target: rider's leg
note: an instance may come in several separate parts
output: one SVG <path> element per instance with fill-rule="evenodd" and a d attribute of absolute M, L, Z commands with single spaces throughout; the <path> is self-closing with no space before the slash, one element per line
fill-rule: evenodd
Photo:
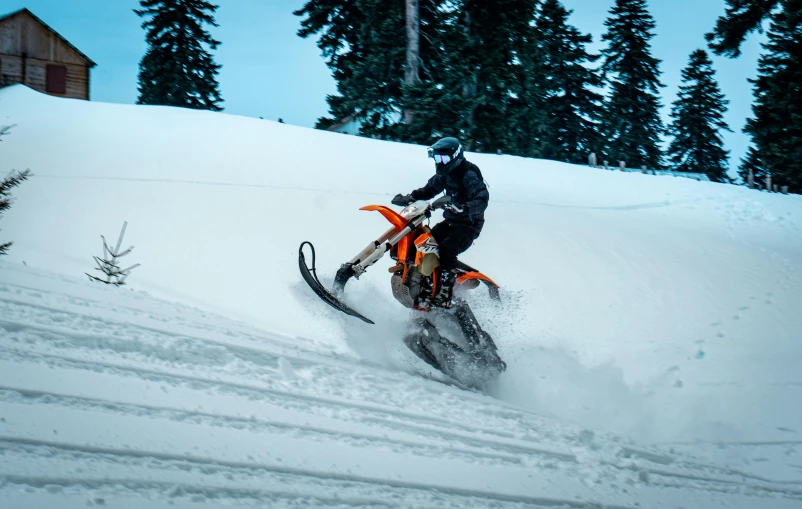
<path fill-rule="evenodd" d="M 477 235 L 475 229 L 467 225 L 455 224 L 444 221 L 432 227 L 432 234 L 438 243 L 440 258 L 440 271 L 439 290 L 435 298 L 435 304 L 446 306 L 450 304 L 457 275 L 454 271 L 457 267 L 457 255 L 467 250 L 472 244 Z"/>

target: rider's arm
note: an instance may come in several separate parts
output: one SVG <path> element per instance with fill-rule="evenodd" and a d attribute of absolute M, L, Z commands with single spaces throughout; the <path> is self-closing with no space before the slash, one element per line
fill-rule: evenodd
<path fill-rule="evenodd" d="M 467 198 L 467 213 L 472 216 L 483 214 L 488 205 L 489 199 L 489 193 L 486 185 L 476 172 L 472 171 L 466 171 L 464 178 L 464 182 Z"/>
<path fill-rule="evenodd" d="M 437 174 L 436 176 L 431 177 L 425 186 L 411 192 L 410 195 L 414 200 L 427 200 L 432 198 L 443 191 L 445 187 L 441 179 Z"/>

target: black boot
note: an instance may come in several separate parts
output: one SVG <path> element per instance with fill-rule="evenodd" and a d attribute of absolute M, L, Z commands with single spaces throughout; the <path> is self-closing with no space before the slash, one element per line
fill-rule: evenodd
<path fill-rule="evenodd" d="M 433 299 L 433 305 L 445 308 L 450 308 L 455 283 L 457 278 L 457 273 L 449 270 L 444 271 L 441 269 L 438 286 L 438 292 Z"/>

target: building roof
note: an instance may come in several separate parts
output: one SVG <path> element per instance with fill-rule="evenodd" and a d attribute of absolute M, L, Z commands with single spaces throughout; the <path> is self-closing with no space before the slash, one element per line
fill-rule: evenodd
<path fill-rule="evenodd" d="M 27 8 L 23 8 L 5 15 L 0 15 L 0 22 L 15 16 L 21 13 L 26 13 L 32 17 L 38 22 L 62 40 L 66 44 L 75 51 L 82 57 L 88 61 L 91 67 L 98 65 L 65 38 Z"/>
<path fill-rule="evenodd" d="M 356 113 L 348 116 L 343 119 L 335 124 L 332 125 L 327 128 L 326 131 L 335 131 L 349 123 L 355 119 L 357 115 Z"/>

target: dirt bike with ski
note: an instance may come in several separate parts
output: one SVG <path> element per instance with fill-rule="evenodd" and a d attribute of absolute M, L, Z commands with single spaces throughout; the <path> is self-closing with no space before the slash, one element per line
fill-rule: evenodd
<path fill-rule="evenodd" d="M 481 327 L 466 300 L 459 296 L 463 291 L 486 286 L 492 299 L 500 300 L 499 286 L 490 278 L 462 262 L 458 262 L 454 299 L 447 302 L 438 299 L 439 269 L 438 245 L 426 223 L 432 212 L 438 209 L 458 210 L 447 195 L 431 202 L 415 201 L 397 212 L 385 206 L 369 205 L 359 210 L 377 211 L 391 223 L 392 227 L 338 269 L 335 277 L 333 291 L 327 290 L 317 277 L 314 246 L 309 242 L 303 242 L 299 248 L 299 267 L 303 278 L 322 300 L 336 309 L 370 324 L 375 323 L 341 301 L 345 286 L 351 278 L 359 278 L 371 266 L 388 254 L 397 263 L 389 269 L 392 294 L 403 306 L 422 312 L 404 339 L 405 345 L 420 358 L 441 372 L 466 385 L 477 388 L 483 388 L 507 368 L 499 356 L 493 338 Z M 311 251 L 311 268 L 306 260 L 305 248 Z"/>

